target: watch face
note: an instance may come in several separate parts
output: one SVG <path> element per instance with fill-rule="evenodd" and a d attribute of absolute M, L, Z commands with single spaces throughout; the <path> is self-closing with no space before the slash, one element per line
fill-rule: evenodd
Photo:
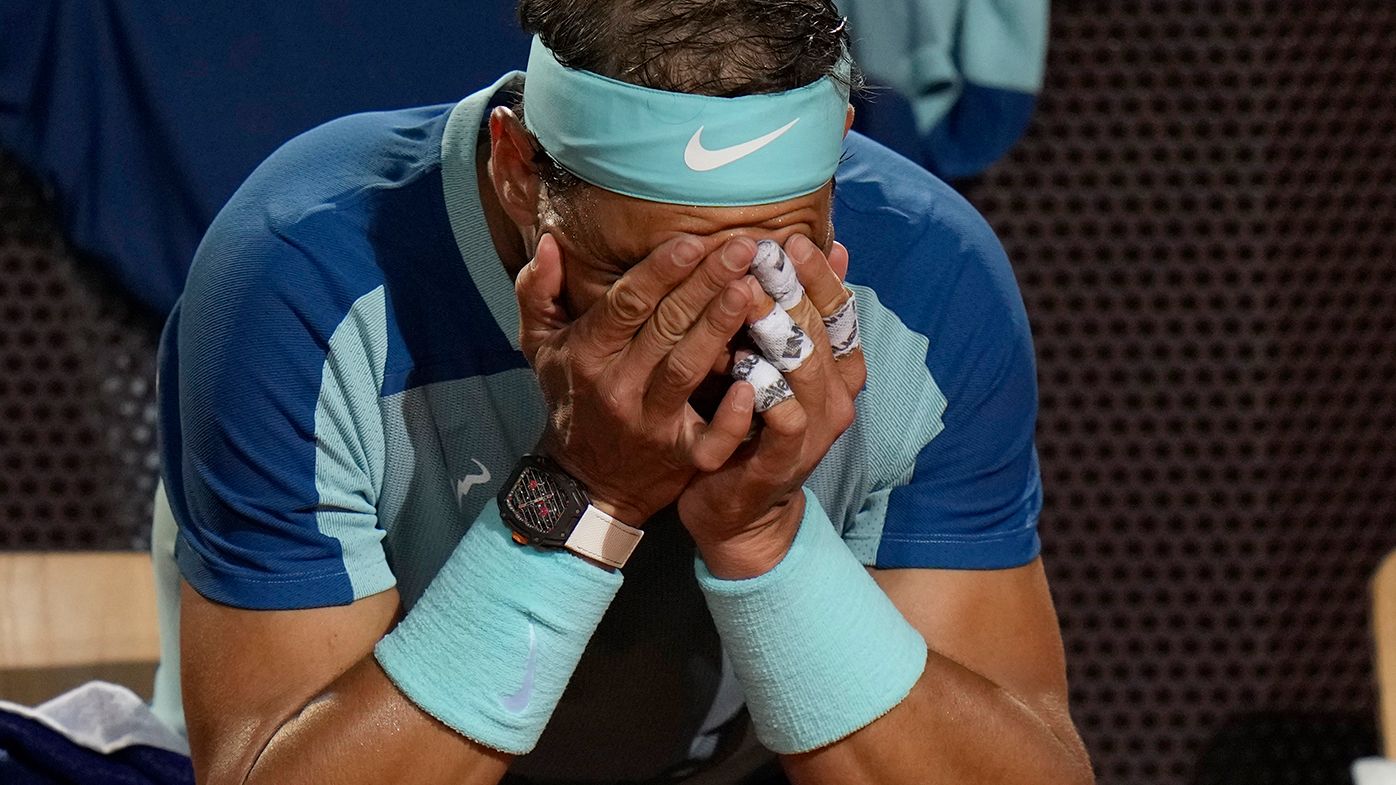
<path fill-rule="evenodd" d="M 568 496 L 553 476 L 534 467 L 525 467 L 521 471 L 507 497 L 507 506 L 512 513 L 516 524 L 540 536 L 545 536 L 553 532 L 568 512 Z"/>

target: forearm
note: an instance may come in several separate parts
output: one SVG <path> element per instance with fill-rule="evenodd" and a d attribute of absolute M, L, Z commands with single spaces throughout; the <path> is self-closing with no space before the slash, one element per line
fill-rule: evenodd
<path fill-rule="evenodd" d="M 1087 785 L 1094 781 L 1090 763 L 1064 707 L 1056 711 L 1036 709 L 976 672 L 932 651 L 929 655 L 924 672 L 907 697 L 883 717 L 839 741 L 808 753 L 782 756 L 782 765 L 795 785 L 827 785 L 852 782 L 886 785 L 934 782 L 988 785 L 1031 783 L 1035 785 Z"/>
<path fill-rule="evenodd" d="M 185 708 L 198 781 L 212 785 L 312 782 L 498 782 L 511 757 L 533 749 L 602 614 L 620 585 L 621 577 L 563 552 L 545 552 L 515 545 L 491 505 L 473 525 L 428 587 L 398 623 L 398 593 L 388 591 L 342 607 L 289 612 L 300 624 L 277 621 L 282 615 L 222 608 L 194 595 L 183 611 Z M 225 619 L 242 619 L 243 636 L 229 635 Z"/>
<path fill-rule="evenodd" d="M 397 782 L 462 785 L 495 785 L 502 777 L 513 757 L 473 742 L 425 713 L 398 691 L 371 655 L 361 660 L 276 729 L 243 777 L 238 769 L 211 772 L 209 784 L 242 783 L 249 785 L 332 782 L 352 785 Z"/>
<path fill-rule="evenodd" d="M 1066 689 L 1054 617 L 1039 564 L 995 573 L 906 571 L 874 577 L 854 559 L 813 496 L 808 494 L 794 538 L 784 527 L 796 509 L 767 528 L 770 539 L 738 543 L 736 548 L 701 546 L 700 583 L 747 697 L 759 739 L 781 757 L 793 780 L 801 785 L 844 783 L 1091 783 L 1091 768 L 1066 710 Z"/>

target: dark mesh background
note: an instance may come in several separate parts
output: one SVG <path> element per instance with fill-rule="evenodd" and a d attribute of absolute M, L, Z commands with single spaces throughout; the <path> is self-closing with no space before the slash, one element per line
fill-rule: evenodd
<path fill-rule="evenodd" d="M 1019 274 L 1036 338 L 1041 382 L 1040 446 L 1047 495 L 1043 546 L 1068 648 L 1075 713 L 1104 783 L 1347 783 L 1346 762 L 1375 748 L 1365 581 L 1396 537 L 1396 144 L 1396 4 L 1381 0 L 1337 3 L 1137 1 L 1055 2 L 1047 83 L 1032 131 L 1011 156 L 966 190 L 1001 235 Z"/>
<path fill-rule="evenodd" d="M 1383 553 L 1396 545 L 1396 261 L 1392 258 L 1396 219 L 1396 6 L 1384 0 L 1321 3 L 1163 0 L 1056 1 L 1048 79 L 1031 133 L 1009 158 L 965 190 L 996 227 L 1015 262 L 1036 333 L 1042 389 L 1040 444 L 1048 496 L 1043 539 L 1070 660 L 1075 713 L 1104 783 L 1343 783 L 1350 759 L 1376 750 L 1364 582 Z M 0 549 L 143 547 L 154 480 L 153 355 L 157 328 L 73 261 L 37 188 L 0 157 Z"/>
<path fill-rule="evenodd" d="M 59 231 L 52 202 L 8 155 L 0 154 L 0 550 L 147 548 L 153 494 L 158 468 L 155 433 L 154 364 L 159 322 L 126 300 L 87 263 L 77 261 Z"/>

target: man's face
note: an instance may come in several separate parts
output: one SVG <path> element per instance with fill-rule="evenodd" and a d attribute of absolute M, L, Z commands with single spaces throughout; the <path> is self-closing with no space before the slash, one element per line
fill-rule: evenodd
<path fill-rule="evenodd" d="M 796 234 L 804 234 L 827 254 L 834 241 L 831 213 L 832 184 L 811 194 L 779 203 L 739 208 L 693 207 L 648 202 L 596 188 L 584 188 L 562 200 L 543 199 L 545 205 L 539 218 L 539 229 L 554 235 L 562 252 L 564 267 L 564 295 L 567 307 L 574 319 L 589 310 L 628 269 L 664 242 L 682 233 L 710 238 L 709 247 L 715 250 L 731 237 L 746 236 L 754 240 L 773 239 L 782 244 Z M 737 347 L 752 348 L 749 339 L 741 333 L 715 361 L 707 380 L 696 390 L 690 401 L 703 416 L 710 416 L 731 382 L 727 376 Z"/>
<path fill-rule="evenodd" d="M 566 303 L 574 318 L 587 311 L 623 273 L 664 242 L 682 233 L 713 238 L 714 249 L 731 237 L 746 236 L 754 240 L 773 239 L 782 243 L 798 233 L 806 236 L 827 253 L 834 240 L 831 218 L 832 185 L 827 185 L 816 192 L 784 202 L 746 207 L 691 207 L 650 202 L 587 186 L 563 199 L 546 199 L 538 227 L 557 239 L 564 259 Z"/>

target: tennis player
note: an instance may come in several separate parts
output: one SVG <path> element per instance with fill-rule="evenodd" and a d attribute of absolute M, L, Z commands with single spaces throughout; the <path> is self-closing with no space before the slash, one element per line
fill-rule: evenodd
<path fill-rule="evenodd" d="M 849 130 L 856 73 L 846 56 L 849 32 L 830 0 L 523 0 L 519 15 L 534 39 L 528 66 L 455 104 L 345 117 L 290 141 L 251 175 L 210 227 L 162 340 L 160 370 L 163 481 L 155 528 L 164 642 L 156 709 L 188 734 L 200 783 L 741 783 L 784 772 L 795 783 L 1090 783 L 1093 774 L 1068 714 L 1062 645 L 1039 555 L 1040 476 L 1033 442 L 1037 387 L 1023 302 L 1001 247 L 974 209 L 925 171 Z"/>

